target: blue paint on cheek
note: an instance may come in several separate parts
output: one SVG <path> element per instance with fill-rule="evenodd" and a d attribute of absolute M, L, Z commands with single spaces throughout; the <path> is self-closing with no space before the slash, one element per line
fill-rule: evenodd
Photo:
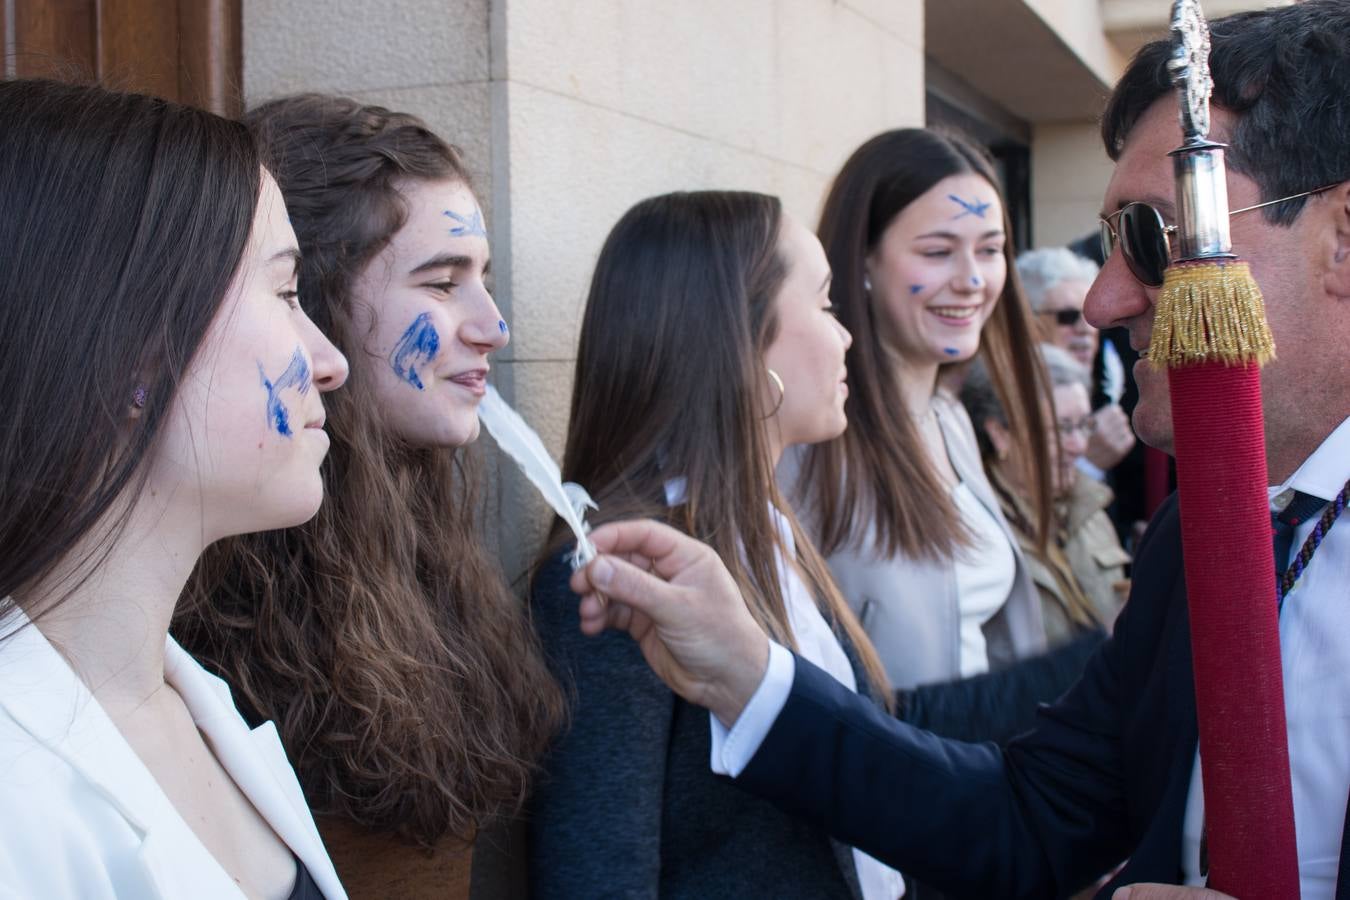
<path fill-rule="evenodd" d="M 504 320 L 499 320 L 499 329 L 500 333 L 505 334 L 508 332 L 508 327 Z"/>
<path fill-rule="evenodd" d="M 979 286 L 981 282 L 978 277 L 972 276 L 971 279 L 971 286 Z"/>
<path fill-rule="evenodd" d="M 294 388 L 303 396 L 307 394 L 312 383 L 311 374 L 308 362 L 301 348 L 296 347 L 286 369 L 275 381 L 269 380 L 260 361 L 257 365 L 262 385 L 266 393 L 266 407 L 268 423 L 282 436 L 291 437 L 293 432 L 289 423 L 289 410 L 281 400 L 280 395 L 283 390 Z"/>
<path fill-rule="evenodd" d="M 916 295 L 922 292 L 924 288 L 923 285 L 915 284 L 911 284 L 909 287 L 909 291 L 912 296 Z"/>
<path fill-rule="evenodd" d="M 439 335 L 431 321 L 430 313 L 424 313 L 415 318 L 396 344 L 389 358 L 390 364 L 397 376 L 419 390 L 424 390 L 424 385 L 416 370 L 416 364 L 428 362 L 435 357 L 439 349 Z"/>
<path fill-rule="evenodd" d="M 958 356 L 960 351 L 956 348 L 948 347 L 944 349 L 944 353 L 950 356 Z"/>

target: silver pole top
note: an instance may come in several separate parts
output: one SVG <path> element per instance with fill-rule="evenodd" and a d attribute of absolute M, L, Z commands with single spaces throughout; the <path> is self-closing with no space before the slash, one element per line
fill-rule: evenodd
<path fill-rule="evenodd" d="M 1210 45 L 1209 29 L 1198 0 L 1175 0 L 1172 10 L 1171 33 L 1174 45 L 1168 68 L 1179 94 L 1180 124 L 1186 144 L 1206 143 L 1210 128 L 1210 101 L 1213 85 L 1209 67 Z"/>

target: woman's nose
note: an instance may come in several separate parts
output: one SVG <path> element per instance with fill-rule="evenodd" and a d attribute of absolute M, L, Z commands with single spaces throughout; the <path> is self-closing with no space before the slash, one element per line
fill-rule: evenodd
<path fill-rule="evenodd" d="M 345 383 L 349 374 L 349 364 L 345 356 L 313 323 L 309 321 L 309 333 L 305 337 L 306 349 L 310 352 L 312 366 L 313 382 L 322 393 L 338 389 Z"/>
<path fill-rule="evenodd" d="M 479 288 L 481 295 L 473 300 L 473 313 L 464 320 L 459 330 L 459 336 L 464 343 L 477 349 L 485 354 L 501 349 L 509 343 L 510 333 L 508 326 L 491 296 L 485 288 Z"/>

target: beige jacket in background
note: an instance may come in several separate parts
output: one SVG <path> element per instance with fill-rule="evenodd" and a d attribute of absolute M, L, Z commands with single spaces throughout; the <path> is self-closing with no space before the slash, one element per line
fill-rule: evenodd
<path fill-rule="evenodd" d="M 875 545 L 875 530 L 869 524 L 863 542 L 828 556 L 829 567 L 843 594 L 875 646 L 893 687 L 903 689 L 960 678 L 960 620 L 954 563 L 950 560 L 934 561 L 882 556 Z M 1040 600 L 1016 536 L 1004 518 L 995 494 L 984 473 L 973 429 L 965 409 L 944 391 L 937 392 L 933 403 L 953 469 L 998 523 L 1013 548 L 1016 566 L 1013 586 L 1004 607 L 983 626 L 991 669 L 997 669 L 1047 649 Z M 795 485 L 805 447 L 796 447 L 785 453 L 778 480 L 814 539 L 819 537 L 810 509 L 803 509 Z"/>

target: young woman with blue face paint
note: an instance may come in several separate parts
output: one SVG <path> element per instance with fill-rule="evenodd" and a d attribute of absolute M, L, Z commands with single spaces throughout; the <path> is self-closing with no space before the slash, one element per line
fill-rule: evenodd
<path fill-rule="evenodd" d="M 459 154 L 412 116 L 335 97 L 306 95 L 272 101 L 246 116 L 274 164 L 304 255 L 300 286 L 315 321 L 351 359 L 352 377 L 329 411 L 333 444 L 325 474 L 330 501 L 306 528 L 230 541 L 205 559 L 176 632 L 231 684 L 241 705 L 257 718 L 275 718 L 339 871 L 354 896 L 467 896 L 470 845 L 480 824 L 521 804 L 537 757 L 560 720 L 561 700 L 521 608 L 482 542 L 479 521 L 480 460 L 472 449 L 491 353 L 507 344 L 508 331 L 488 291 L 490 255 L 483 217 Z"/>
<path fill-rule="evenodd" d="M 0 287 L 0 331 L 12 345 L 0 358 L 0 392 L 7 400 L 0 442 L 0 786 L 0 895 L 50 898 L 173 897 L 243 898 L 346 897 L 299 797 L 299 786 L 270 725 L 250 733 L 223 686 L 167 635 L 179 593 L 206 546 L 236 534 L 295 525 L 312 518 L 324 494 L 319 469 L 329 447 L 322 394 L 343 384 L 348 364 L 308 318 L 295 293 L 299 250 L 281 195 L 243 125 L 160 100 L 40 81 L 0 82 L 0 239 L 9 260 Z"/>
<path fill-rule="evenodd" d="M 849 429 L 842 438 L 793 456 L 781 473 L 792 497 L 829 557 L 831 570 L 876 646 L 893 684 L 901 690 L 901 714 L 940 732 L 971 739 L 1006 738 L 1031 720 L 1036 699 L 1052 699 L 1065 684 L 1054 678 L 1015 684 L 1003 675 L 936 690 L 932 687 L 1004 669 L 1046 649 L 1040 603 L 1022 555 L 984 472 L 969 417 L 955 397 L 941 387 L 940 375 L 978 354 L 986 361 L 1005 406 L 1039 536 L 1045 534 L 1050 507 L 1049 392 L 1034 351 L 1036 329 L 1016 281 L 1008 219 L 992 167 L 981 151 L 964 140 L 917 128 L 882 133 L 858 149 L 838 174 L 825 203 L 819 232 L 835 275 L 832 292 L 842 323 L 855 334 L 849 354 Z"/>

